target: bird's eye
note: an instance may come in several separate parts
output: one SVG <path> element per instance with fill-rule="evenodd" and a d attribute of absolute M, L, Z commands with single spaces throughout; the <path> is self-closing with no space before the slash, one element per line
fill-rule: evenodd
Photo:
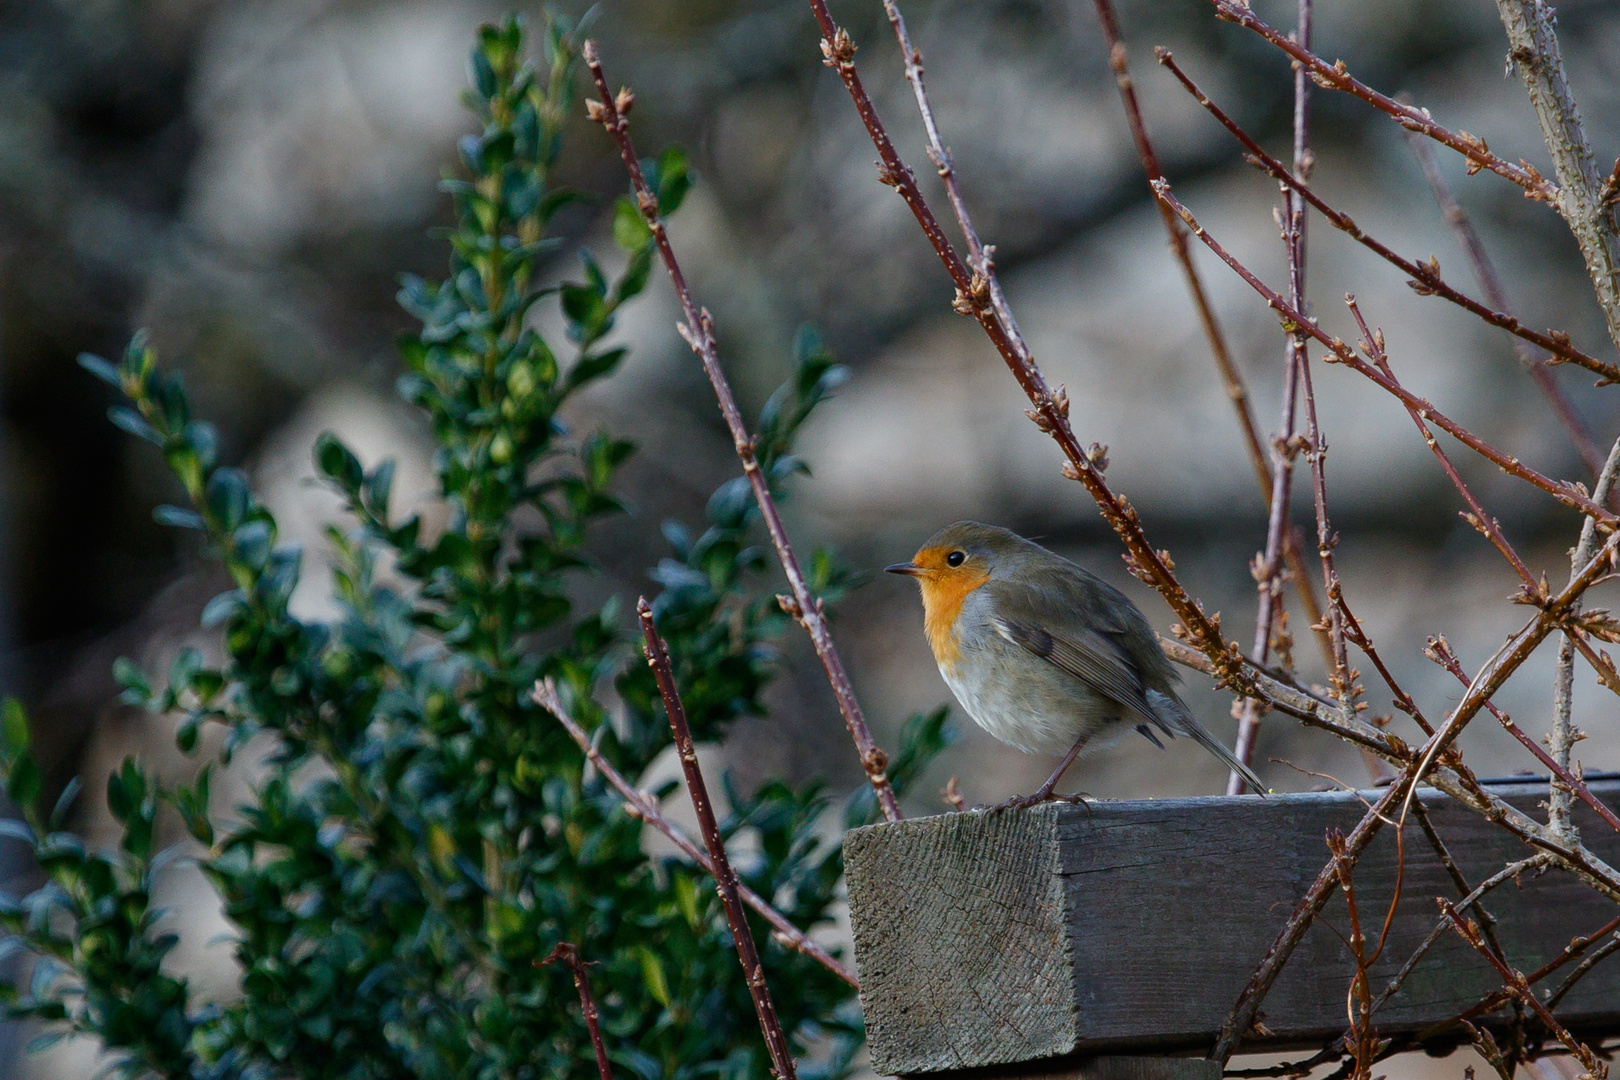
<path fill-rule="evenodd" d="M 965 562 L 966 558 L 965 552 L 958 550 L 951 552 L 947 557 L 946 562 L 951 567 L 959 567 Z"/>

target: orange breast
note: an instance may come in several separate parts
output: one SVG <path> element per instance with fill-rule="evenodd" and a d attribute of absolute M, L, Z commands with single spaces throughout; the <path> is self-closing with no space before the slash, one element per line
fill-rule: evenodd
<path fill-rule="evenodd" d="M 989 579 L 989 572 L 962 569 L 935 573 L 919 580 L 925 612 L 925 631 L 938 665 L 954 673 L 960 656 L 960 645 L 954 628 L 966 597 Z"/>

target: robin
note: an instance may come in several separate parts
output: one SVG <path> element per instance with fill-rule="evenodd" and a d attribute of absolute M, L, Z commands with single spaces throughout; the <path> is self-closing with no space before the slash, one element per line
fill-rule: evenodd
<path fill-rule="evenodd" d="M 925 631 L 944 681 L 974 721 L 993 737 L 1029 753 L 1066 753 L 1055 772 L 1035 793 L 1004 805 L 1026 807 L 1052 799 L 1055 785 L 1085 747 L 1105 745 L 1132 727 L 1162 749 L 1155 727 L 1166 736 L 1190 735 L 1231 769 L 1237 770 L 1257 793 L 1266 789 L 1256 775 L 1195 719 L 1173 689 L 1179 678 L 1156 640 L 1147 618 L 1126 596 L 1085 569 L 1008 530 L 964 520 L 941 529 L 909 561 L 886 567 L 887 571 L 917 578 L 924 603 Z"/>

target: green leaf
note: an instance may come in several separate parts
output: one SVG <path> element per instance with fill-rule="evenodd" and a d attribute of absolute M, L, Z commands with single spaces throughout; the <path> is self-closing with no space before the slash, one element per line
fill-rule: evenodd
<path fill-rule="evenodd" d="M 614 241 L 628 254 L 635 255 L 643 250 L 653 238 L 652 231 L 634 202 L 627 197 L 621 197 L 615 202 L 612 230 Z"/>
<path fill-rule="evenodd" d="M 677 903 L 688 926 L 695 931 L 701 928 L 702 920 L 697 897 L 697 887 L 693 879 L 685 875 L 677 875 L 673 882 Z"/>
<path fill-rule="evenodd" d="M 149 704 L 153 696 L 151 685 L 143 672 L 128 657 L 118 657 L 114 662 L 112 672 L 116 683 L 124 689 L 120 699 L 131 705 L 145 706 Z"/>
<path fill-rule="evenodd" d="M 364 479 L 364 472 L 357 457 L 332 432 L 323 432 L 316 440 L 314 453 L 317 467 L 321 473 L 330 479 L 345 492 L 354 495 L 358 492 Z"/>
<path fill-rule="evenodd" d="M 667 1009 L 671 1007 L 672 1000 L 663 962 L 659 954 L 644 946 L 637 950 L 640 960 L 643 981 L 647 992 L 662 1006 Z"/>
<path fill-rule="evenodd" d="M 154 444 L 161 445 L 163 440 L 158 431 L 134 410 L 119 405 L 109 409 L 108 416 L 112 423 L 120 429 Z"/>
<path fill-rule="evenodd" d="M 12 762 L 7 780 L 7 790 L 12 801 L 26 811 L 33 807 L 39 798 L 43 780 L 42 774 L 31 756 L 24 754 L 16 757 Z"/>
<path fill-rule="evenodd" d="M 196 529 L 200 530 L 204 528 L 204 522 L 201 516 L 193 511 L 170 505 L 159 505 L 153 509 L 153 518 L 161 524 L 179 528 Z"/>
<path fill-rule="evenodd" d="M 7 697 L 0 706 L 0 732 L 4 738 L 4 756 L 9 757 L 27 753 L 30 745 L 30 728 L 21 702 L 17 698 Z"/>
<path fill-rule="evenodd" d="M 82 777 L 74 776 L 67 782 L 57 800 L 47 820 L 47 828 L 53 831 L 60 829 L 65 821 L 83 785 Z"/>
<path fill-rule="evenodd" d="M 660 215 L 667 218 L 678 210 L 690 188 L 691 180 L 686 155 L 679 146 L 671 146 L 662 153 L 658 160 L 656 193 Z"/>
<path fill-rule="evenodd" d="M 87 352 L 83 352 L 78 355 L 78 363 L 90 373 L 115 388 L 122 389 L 122 379 L 117 367 L 102 357 Z"/>

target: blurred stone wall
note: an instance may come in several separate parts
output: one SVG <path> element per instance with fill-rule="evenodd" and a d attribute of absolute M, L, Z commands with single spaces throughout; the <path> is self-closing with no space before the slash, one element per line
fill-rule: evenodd
<path fill-rule="evenodd" d="M 174 495 L 154 455 L 104 422 L 105 392 L 72 363 L 78 350 L 116 351 L 138 325 L 185 371 L 200 411 L 221 424 L 226 457 L 250 464 L 311 554 L 309 610 L 318 611 L 321 502 L 311 502 L 309 444 L 327 426 L 422 470 L 423 432 L 393 397 L 396 274 L 439 274 L 446 254 L 427 231 L 448 218 L 435 182 L 469 120 L 456 102 L 474 26 L 511 5 L 443 0 L 14 0 L 0 4 L 0 687 L 28 700 L 59 776 L 103 769 L 127 752 L 164 756 L 165 725 L 115 709 L 108 666 L 121 652 L 156 666 L 195 633 L 196 613 L 222 581 L 193 545 L 152 523 L 149 507 Z M 975 325 L 949 312 L 950 285 L 900 200 L 876 181 L 872 151 L 799 0 L 608 0 L 595 30 L 611 80 L 636 87 L 639 146 L 686 145 L 701 177 L 671 233 L 701 301 L 715 313 L 725 359 L 750 412 L 790 369 L 790 342 L 801 323 L 816 324 L 855 377 L 819 418 L 804 448 L 816 472 L 789 509 L 804 546 L 829 541 L 867 570 L 904 557 L 941 523 L 971 515 L 1035 535 L 1122 585 L 1162 630 L 1171 620 L 1161 601 L 1124 574 L 1115 542 L 1081 488 L 1060 478 L 1056 451 L 1023 417 L 1024 399 Z M 946 141 L 1025 332 L 1051 381 L 1068 384 L 1077 434 L 1111 446 L 1110 477 L 1141 511 L 1150 534 L 1239 641 L 1253 632 L 1249 560 L 1264 541 L 1260 497 L 1131 147 L 1088 2 L 906 1 Z M 1444 712 L 1460 688 L 1420 656 L 1424 636 L 1444 631 L 1472 667 L 1524 618 L 1503 600 L 1514 583 L 1492 550 L 1455 516 L 1461 505 L 1397 403 L 1348 371 L 1317 368 L 1330 497 L 1350 602 L 1430 714 Z M 1200 0 L 1132 0 L 1120 10 L 1147 122 L 1182 200 L 1252 268 L 1281 281 L 1274 186 L 1243 164 L 1232 142 L 1152 61 L 1152 45 L 1166 44 L 1226 109 L 1281 153 L 1291 106 L 1287 65 L 1252 35 L 1218 22 Z M 1313 219 L 1309 286 L 1316 315 L 1348 337 L 1341 294 L 1352 290 L 1385 333 L 1401 378 L 1492 441 L 1553 475 L 1582 478 L 1580 463 L 1501 334 L 1405 287 L 1401 275 Z M 737 468 L 698 367 L 673 330 L 674 302 L 660 278 L 619 330 L 634 351 L 622 374 L 583 401 L 576 423 L 607 426 L 643 447 L 624 479 L 636 515 L 604 530 L 606 576 L 592 592 L 645 590 L 664 516 L 698 520 L 708 491 Z M 1491 4 L 1471 1 L 1321 0 L 1316 46 L 1382 90 L 1408 93 L 1448 126 L 1482 134 L 1501 155 L 1548 165 L 1521 83 L 1504 75 L 1504 42 Z M 1318 91 L 1313 108 L 1317 190 L 1406 255 L 1437 256 L 1453 282 L 1470 278 L 1397 127 L 1359 103 Z M 1441 163 L 1497 261 L 1517 315 L 1566 330 L 1590 353 L 1610 355 L 1577 253 L 1557 218 L 1502 180 Z M 915 590 L 877 574 L 839 613 L 840 642 L 883 741 L 906 714 L 949 700 L 923 644 Z M 773 716 L 738 729 L 732 758 L 744 783 L 770 773 L 819 774 L 845 789 L 860 776 L 814 661 L 797 640 Z M 1587 0 L 1558 5 L 1564 52 L 1595 145 L 1620 143 L 1620 8 Z M 1223 783 L 1216 764 L 1184 740 L 1163 755 L 1135 739 L 1077 766 L 1073 784 L 1102 797 L 1213 792 Z M 1265 434 L 1275 428 L 1282 352 L 1276 322 L 1241 281 L 1199 256 Z M 1568 511 L 1458 451 L 1459 466 L 1535 567 L 1558 579 L 1578 523 Z M 914 106 L 878 3 L 844 0 L 836 10 L 857 39 L 862 72 L 902 152 L 932 186 Z M 972 802 L 1033 787 L 1051 764 L 1001 747 L 968 726 L 915 807 L 953 772 Z M 1340 746 L 1277 719 L 1266 725 L 1258 754 L 1359 783 L 1363 764 Z M 1620 719 L 1582 669 L 1576 705 L 1590 767 L 1614 766 Z M 624 183 L 610 144 L 581 120 L 563 172 L 580 186 L 612 194 Z M 1523 723 L 1539 728 L 1550 701 L 1551 649 L 1544 649 L 1498 700 Z M 1616 431 L 1615 390 L 1594 390 L 1583 372 L 1554 372 L 1605 447 Z M 1506 736 L 1480 723 L 1464 742 L 1482 772 L 1522 767 Z M 1188 699 L 1211 727 L 1229 735 L 1228 701 L 1194 677 Z M 563 220 L 569 243 L 609 249 L 598 206 Z M 1319 778 L 1262 764 L 1278 788 L 1312 787 Z M 1292 4 L 1254 0 L 1268 21 L 1291 26 Z M 1321 677 L 1296 611 L 1303 670 Z M 571 249 L 551 272 L 577 273 Z"/>

